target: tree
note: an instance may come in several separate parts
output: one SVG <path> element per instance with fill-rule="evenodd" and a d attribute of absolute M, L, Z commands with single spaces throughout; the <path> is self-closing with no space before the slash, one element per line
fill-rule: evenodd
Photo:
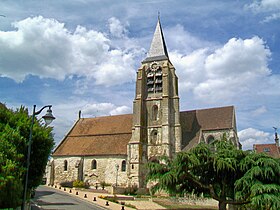
<path fill-rule="evenodd" d="M 27 149 L 31 122 L 31 118 L 28 114 L 28 110 L 26 108 L 22 107 L 14 111 L 8 108 L 4 105 L 0 103 L 0 208 L 13 208 L 21 204 L 23 195 L 23 184 L 26 171 Z M 28 189 L 29 193 L 32 188 L 36 188 L 41 182 L 50 153 L 54 145 L 53 137 L 51 133 L 52 129 L 41 124 L 40 120 L 36 120 L 33 127 L 32 146 L 29 177 L 28 184 Z"/>
<path fill-rule="evenodd" d="M 280 209 L 279 195 L 280 191 L 279 184 L 280 171 L 279 161 L 268 156 L 255 154 L 254 152 L 243 151 L 238 149 L 224 138 L 219 141 L 215 141 L 211 147 L 203 142 L 188 152 L 180 152 L 172 161 L 165 157 L 161 158 L 159 162 L 148 162 L 148 171 L 147 180 L 157 182 L 152 189 L 152 193 L 160 190 L 164 190 L 172 194 L 181 195 L 192 192 L 196 194 L 202 193 L 207 194 L 219 202 L 219 210 L 225 210 L 227 204 L 238 205 L 250 205 L 264 210 L 268 205 L 273 209 Z"/>
<path fill-rule="evenodd" d="M 280 160 L 269 157 L 263 153 L 262 154 L 250 153 L 240 162 L 240 166 L 244 174 L 240 179 L 236 181 L 235 185 L 236 191 L 236 198 L 246 200 L 246 199 L 251 201 L 249 206 L 252 206 L 256 209 L 280 209 Z M 245 207 L 246 209 L 249 207 Z"/>

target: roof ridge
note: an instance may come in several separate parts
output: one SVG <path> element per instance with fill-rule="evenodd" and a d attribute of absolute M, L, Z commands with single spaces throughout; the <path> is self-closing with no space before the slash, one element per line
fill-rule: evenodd
<path fill-rule="evenodd" d="M 111 135 L 109 136 L 116 135 L 130 134 L 133 132 L 120 132 L 116 133 L 109 133 L 105 134 L 107 133 L 93 134 L 79 135 L 68 135 L 68 137 L 83 137 L 98 136 L 102 136 Z"/>
<path fill-rule="evenodd" d="M 112 115 L 105 115 L 94 117 L 81 118 L 79 118 L 83 120 L 94 119 L 103 118 L 116 117 L 120 116 L 133 115 L 131 112 L 130 114 L 126 114 Z"/>
<path fill-rule="evenodd" d="M 187 112 L 197 111 L 208 110 L 218 109 L 227 108 L 232 108 L 230 107 L 234 108 L 234 105 L 230 105 L 226 106 L 214 107 L 208 108 L 194 109 L 190 110 L 180 111 L 180 113 Z"/>

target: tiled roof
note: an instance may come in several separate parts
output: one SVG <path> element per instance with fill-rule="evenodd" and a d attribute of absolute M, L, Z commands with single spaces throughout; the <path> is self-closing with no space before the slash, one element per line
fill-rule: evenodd
<path fill-rule="evenodd" d="M 131 138 L 132 120 L 132 114 L 128 115 L 123 115 L 111 116 L 92 118 L 83 118 L 79 119 L 72 129 L 60 144 L 54 151 L 53 156 L 76 156 L 85 155 L 83 156 L 92 155 L 127 155 L 126 146 Z"/>
<path fill-rule="evenodd" d="M 126 115 L 108 116 L 104 117 L 90 118 L 80 118 L 63 140 L 54 151 L 53 156 L 77 156 L 84 155 L 82 156 L 93 155 L 127 155 L 127 146 L 132 134 L 132 122 L 133 114 L 128 114 Z M 198 143 L 199 137 L 202 130 L 219 129 L 226 129 L 233 128 L 234 124 L 234 110 L 233 105 L 229 107 L 225 107 L 188 111 L 180 112 L 180 119 L 182 128 L 183 148 L 188 148 L 193 146 Z"/>
<path fill-rule="evenodd" d="M 131 133 L 132 123 L 132 117 L 131 113 L 126 115 L 122 115 L 108 116 L 92 118 L 83 118 L 79 119 L 78 123 L 73 129 L 69 135 L 70 136 L 78 136 L 99 135 L 119 134 L 126 133 Z"/>
<path fill-rule="evenodd" d="M 228 107 L 223 107 L 206 109 L 187 111 L 180 113 L 180 119 L 182 130 L 182 146 L 183 150 L 187 150 L 198 144 L 200 139 L 201 131 L 210 130 L 220 130 L 235 129 L 234 108 L 233 106 L 226 106 Z"/>
<path fill-rule="evenodd" d="M 272 157 L 276 158 L 280 158 L 280 147 L 279 147 L 275 144 L 254 144 L 253 146 L 255 151 L 258 153 L 265 153 Z"/>

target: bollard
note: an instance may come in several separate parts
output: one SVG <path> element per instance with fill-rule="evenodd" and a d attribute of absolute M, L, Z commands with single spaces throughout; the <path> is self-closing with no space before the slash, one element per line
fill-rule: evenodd
<path fill-rule="evenodd" d="M 87 194 L 86 195 L 85 193 L 84 198 L 87 198 Z"/>
<path fill-rule="evenodd" d="M 70 193 L 72 193 L 71 188 L 69 192 Z"/>
<path fill-rule="evenodd" d="M 124 206 L 122 206 L 121 210 L 125 210 Z"/>
<path fill-rule="evenodd" d="M 96 201 L 96 197 L 95 198 L 94 196 L 93 201 Z"/>
<path fill-rule="evenodd" d="M 77 190 L 76 195 L 78 195 L 78 191 Z"/>
<path fill-rule="evenodd" d="M 66 191 L 66 188 L 64 188 L 64 191 Z"/>
<path fill-rule="evenodd" d="M 106 206 L 109 206 L 109 202 L 107 200 L 106 202 Z"/>

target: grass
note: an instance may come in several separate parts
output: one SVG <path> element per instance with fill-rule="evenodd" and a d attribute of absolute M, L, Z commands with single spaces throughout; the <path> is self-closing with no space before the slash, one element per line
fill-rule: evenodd
<path fill-rule="evenodd" d="M 178 209 L 195 210 L 216 210 L 219 208 L 217 207 L 208 206 L 194 205 L 186 204 L 172 201 L 167 199 L 153 199 L 154 202 L 168 209 Z"/>

